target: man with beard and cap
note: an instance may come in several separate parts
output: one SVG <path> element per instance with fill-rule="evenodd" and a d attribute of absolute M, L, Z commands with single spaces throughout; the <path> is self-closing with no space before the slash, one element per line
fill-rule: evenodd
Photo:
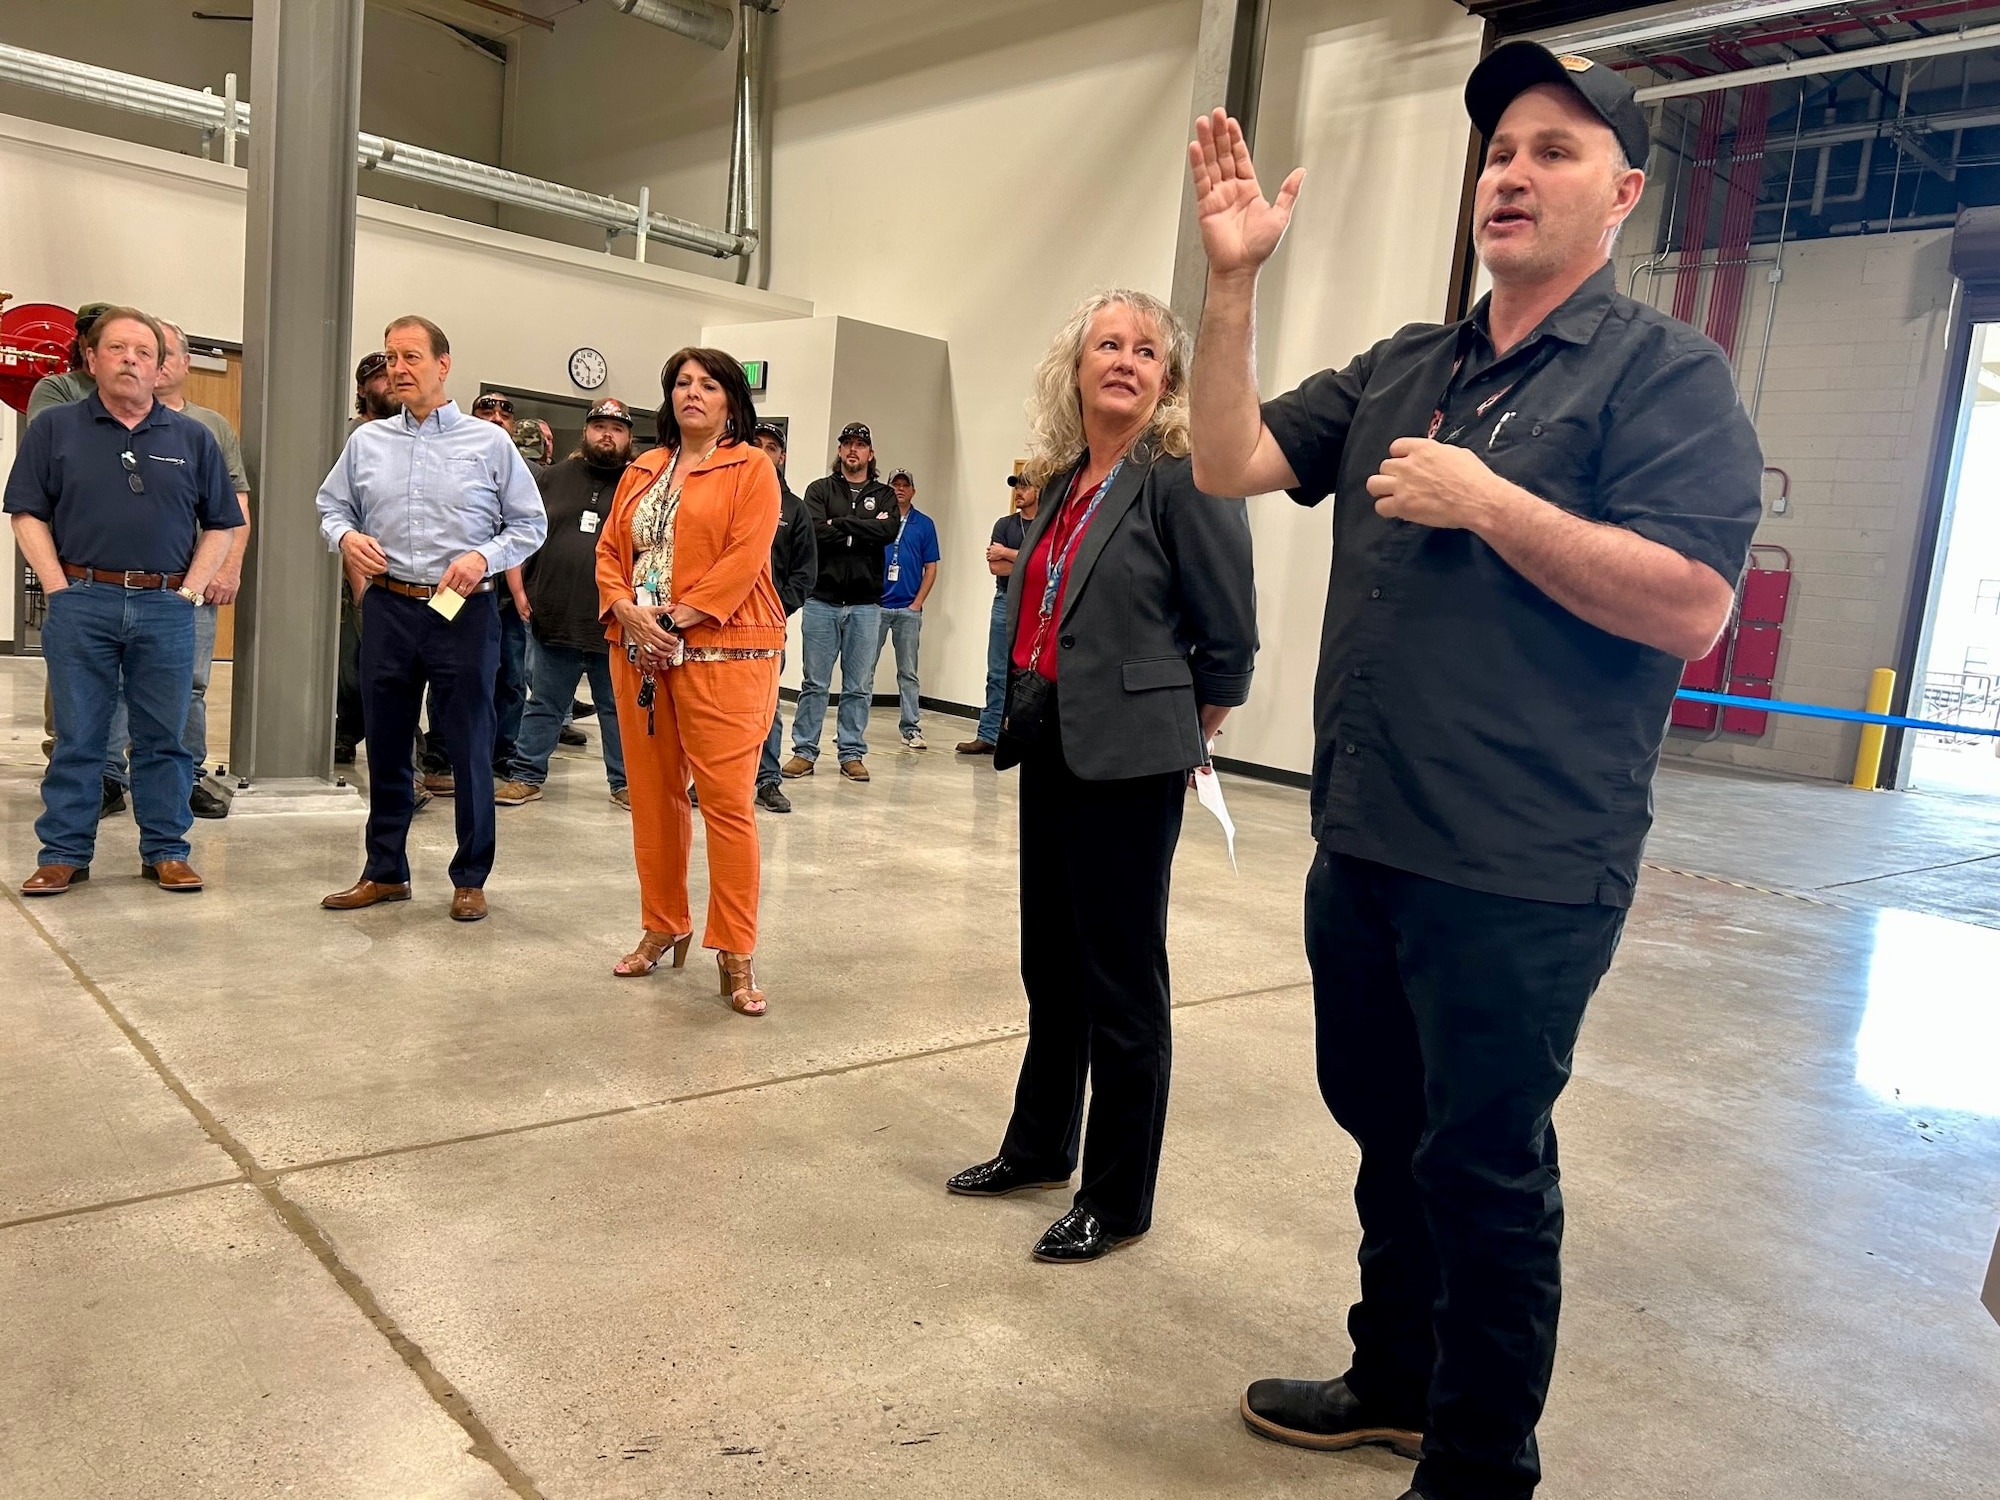
<path fill-rule="evenodd" d="M 1220 111 L 1199 121 L 1191 155 L 1209 278 L 1191 391 L 1195 480 L 1206 492 L 1257 495 L 1283 489 L 1308 506 L 1334 494 L 1334 546 L 1314 706 L 1313 830 L 1318 848 L 1306 885 L 1305 941 L 1314 981 L 1318 1082 L 1331 1114 L 1359 1145 L 1360 1297 L 1348 1316 L 1353 1360 L 1339 1379 L 1259 1379 L 1242 1396 L 1241 1417 L 1259 1435 L 1321 1451 L 1377 1443 L 1420 1460 L 1405 1500 L 1527 1500 L 1541 1479 L 1535 1435 L 1555 1366 L 1563 1213 L 1552 1110 L 1567 1081 L 1584 1012 L 1617 947 L 1651 818 L 1650 791 L 1683 661 L 1704 656 L 1724 629 L 1760 510 L 1761 453 L 1723 350 L 1690 327 L 1619 292 L 1609 253 L 1643 189 L 1649 130 L 1630 86 L 1613 68 L 1513 41 L 1488 54 L 1469 78 L 1465 104 L 1487 144 L 1473 211 L 1475 246 L 1494 288 L 1460 323 L 1412 326 L 1260 407 L 1253 350 L 1256 276 L 1285 233 L 1301 174 L 1264 200 L 1240 128 Z"/>
<path fill-rule="evenodd" d="M 602 754 L 612 802 L 629 810 L 626 775 L 595 573 L 597 540 L 620 479 L 632 457 L 632 417 L 622 402 L 607 397 L 589 410 L 579 452 L 535 474 L 548 516 L 548 538 L 523 566 L 529 621 L 526 666 L 530 697 L 512 760 L 494 798 L 498 804 L 512 806 L 540 799 L 562 725 L 580 679 L 588 679 L 600 726 Z"/>
<path fill-rule="evenodd" d="M 67 404 L 87 397 L 96 387 L 88 367 L 85 348 L 90 330 L 98 317 L 112 305 L 101 301 L 80 305 L 75 314 L 75 332 L 69 350 L 70 367 L 67 371 L 43 377 L 32 388 L 25 416 L 29 423 L 51 406 Z"/>
<path fill-rule="evenodd" d="M 786 474 L 787 441 L 785 431 L 773 422 L 758 422 L 753 439 L 777 468 L 781 489 L 781 520 L 773 541 L 771 564 L 773 579 L 787 618 L 799 612 L 817 580 L 817 557 L 812 519 L 800 497 L 790 490 Z M 780 754 L 782 746 L 783 725 L 782 703 L 774 713 L 771 730 L 759 760 L 756 803 L 772 813 L 790 813 L 793 807 L 781 786 Z"/>
<path fill-rule="evenodd" d="M 507 571 L 496 592 L 501 628 L 500 666 L 495 681 L 496 732 L 493 773 L 496 784 L 507 781 L 516 750 L 527 697 L 526 663 L 528 603 L 519 566 Z M 514 443 L 532 473 L 539 473 L 550 452 L 538 425 L 531 420 L 517 421 L 512 398 L 498 392 L 485 392 L 474 401 L 471 415 L 501 428 Z M 426 785 L 439 792 L 453 789 L 448 767 L 441 773 L 429 766 L 442 758 L 435 734 L 426 738 Z M 535 437 L 531 448 L 527 437 L 530 432 Z"/>
<path fill-rule="evenodd" d="M 360 599 L 368 584 L 367 576 L 350 565 L 344 565 L 341 606 L 334 763 L 352 764 L 363 734 L 359 661 L 360 645 Z M 355 370 L 355 410 L 349 426 L 349 434 L 364 424 L 396 415 L 402 408 L 392 386 L 387 353 L 377 350 L 362 357 Z M 418 809 L 430 802 L 430 792 L 418 788 Z"/>
<path fill-rule="evenodd" d="M 817 562 L 817 582 L 804 607 L 802 630 L 804 660 L 802 685 L 793 720 L 793 756 L 781 770 L 785 779 L 812 776 L 836 660 L 842 672 L 835 745 L 842 777 L 857 783 L 871 780 L 864 758 L 875 668 L 881 647 L 880 614 L 886 548 L 895 540 L 899 519 L 894 493 L 879 477 L 870 427 L 855 421 L 841 429 L 833 471 L 809 485 L 804 498 L 813 522 Z"/>

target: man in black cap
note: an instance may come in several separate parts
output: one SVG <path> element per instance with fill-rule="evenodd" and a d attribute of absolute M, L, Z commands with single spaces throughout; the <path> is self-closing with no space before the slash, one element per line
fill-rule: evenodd
<path fill-rule="evenodd" d="M 549 520 L 546 540 L 521 568 L 529 622 L 524 673 L 531 696 L 511 756 L 494 796 L 498 805 L 511 806 L 542 798 L 551 758 L 580 679 L 588 678 L 601 729 L 601 747 L 611 800 L 629 811 L 630 804 L 596 577 L 596 548 L 619 482 L 632 457 L 632 417 L 623 402 L 607 397 L 589 410 L 578 454 L 534 473 Z"/>
<path fill-rule="evenodd" d="M 785 431 L 773 422 L 758 422 L 752 438 L 776 467 L 781 487 L 781 519 L 772 544 L 771 569 L 786 617 L 798 613 L 817 581 L 817 555 L 812 519 L 801 498 L 791 491 L 786 475 L 787 443 Z M 773 723 L 758 764 L 756 803 L 772 813 L 785 814 L 793 809 L 781 786 L 780 753 L 783 745 L 782 703 L 774 713 Z"/>
<path fill-rule="evenodd" d="M 104 302 L 89 302 L 78 307 L 75 317 L 75 331 L 69 350 L 69 370 L 40 378 L 31 390 L 25 420 L 31 422 L 46 409 L 84 399 L 96 389 L 84 350 L 92 328 L 99 316 L 112 305 Z"/>
<path fill-rule="evenodd" d="M 836 742 L 841 775 L 852 782 L 868 782 L 866 733 L 875 668 L 881 645 L 880 614 L 886 547 L 895 540 L 899 517 L 893 490 L 880 480 L 869 426 L 855 421 L 841 430 L 833 472 L 811 483 L 804 498 L 813 523 L 819 577 L 804 607 L 802 684 L 793 720 L 793 756 L 781 770 L 788 780 L 812 775 L 836 658 L 842 671 Z"/>
<path fill-rule="evenodd" d="M 1239 128 L 1220 113 L 1199 122 L 1191 153 L 1210 275 L 1191 392 L 1196 482 L 1207 493 L 1335 497 L 1335 547 L 1314 701 L 1313 829 L 1319 848 L 1306 887 L 1306 940 L 1314 976 L 1319 1086 L 1331 1112 L 1359 1144 L 1360 1299 L 1349 1316 L 1354 1361 L 1339 1380 L 1258 1380 L 1240 1407 L 1254 1432 L 1311 1449 L 1381 1443 L 1421 1460 L 1405 1500 L 1522 1500 L 1540 1480 L 1535 1434 L 1554 1364 L 1563 1219 L 1551 1111 L 1569 1076 L 1582 1015 L 1617 946 L 1650 820 L 1650 787 L 1683 660 L 1703 656 L 1725 625 L 1760 507 L 1761 454 L 1722 350 L 1689 327 L 1619 293 L 1608 254 L 1642 190 L 1648 131 L 1629 89 L 1612 69 L 1514 42 L 1491 53 L 1469 80 L 1466 104 L 1489 145 L 1475 194 L 1474 237 L 1494 290 L 1461 324 L 1411 327 L 1259 408 L 1252 353 L 1255 275 L 1282 238 L 1302 174 L 1265 202 Z"/>
<path fill-rule="evenodd" d="M 363 734 L 359 661 L 360 643 L 360 600 L 369 580 L 352 566 L 344 566 L 345 587 L 341 600 L 334 760 L 338 764 L 352 764 Z M 348 428 L 350 433 L 364 424 L 396 415 L 402 408 L 392 386 L 387 353 L 377 350 L 362 357 L 355 370 L 355 411 Z M 418 789 L 418 809 L 430 800 L 430 793 Z"/>

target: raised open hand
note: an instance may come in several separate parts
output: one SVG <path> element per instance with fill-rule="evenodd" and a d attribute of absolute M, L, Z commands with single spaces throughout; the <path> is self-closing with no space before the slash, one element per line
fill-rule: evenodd
<path fill-rule="evenodd" d="M 1304 176 L 1304 169 L 1295 169 L 1280 186 L 1275 203 L 1264 200 L 1241 128 L 1223 109 L 1196 120 L 1196 138 L 1188 150 L 1196 189 L 1199 230 L 1210 266 L 1216 272 L 1255 271 L 1275 252 L 1287 228 Z"/>

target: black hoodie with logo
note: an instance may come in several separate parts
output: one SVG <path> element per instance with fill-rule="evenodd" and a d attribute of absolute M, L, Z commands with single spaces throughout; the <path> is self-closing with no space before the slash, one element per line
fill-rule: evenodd
<path fill-rule="evenodd" d="M 600 468 L 578 455 L 533 472 L 548 515 L 548 534 L 541 548 L 524 564 L 523 581 L 532 611 L 531 628 L 541 642 L 586 651 L 608 651 L 595 574 L 598 528 L 607 520 L 625 463 Z"/>
<path fill-rule="evenodd" d="M 887 483 L 871 477 L 855 487 L 837 472 L 813 481 L 803 497 L 813 525 L 818 565 L 817 582 L 811 597 L 836 606 L 879 604 L 884 586 L 885 548 L 895 540 L 899 519 L 894 492 Z"/>

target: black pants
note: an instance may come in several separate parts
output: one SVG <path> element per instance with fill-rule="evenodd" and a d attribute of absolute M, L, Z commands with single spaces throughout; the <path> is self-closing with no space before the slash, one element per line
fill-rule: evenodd
<path fill-rule="evenodd" d="M 492 761 L 495 735 L 494 682 L 499 660 L 499 622 L 491 591 L 469 597 L 455 620 L 447 621 L 423 601 L 372 587 L 364 595 L 360 662 L 370 786 L 366 879 L 396 884 L 410 879 L 405 843 L 415 803 L 413 755 L 419 711 L 429 685 L 432 736 L 443 741 L 456 782 L 455 804 L 457 848 L 449 870 L 455 887 L 483 887 L 494 860 L 496 836 Z"/>
<path fill-rule="evenodd" d="M 1306 885 L 1306 938 L 1314 979 L 1319 1083 L 1329 1110 L 1362 1148 L 1355 1197 L 1361 1223 L 1361 1298 L 1348 1317 L 1355 1358 L 1346 1378 L 1355 1395 L 1385 1418 L 1427 1433 L 1414 1487 L 1431 1500 L 1513 1500 L 1530 1495 L 1541 1475 L 1534 1433 L 1548 1393 L 1557 1333 L 1563 1215 L 1552 1107 L 1567 1082 L 1585 1006 L 1612 959 L 1626 914 L 1616 907 L 1563 905 L 1485 894 L 1320 849 Z"/>
<path fill-rule="evenodd" d="M 1149 1229 L 1167 1110 L 1171 1049 L 1166 926 L 1172 859 L 1180 832 L 1186 793 L 1183 773 L 1093 783 L 1076 778 L 1063 762 L 1059 743 L 1032 751 L 1023 762 L 1020 804 L 1022 975 L 1029 1005 L 1029 1038 L 1001 1155 L 1050 1180 L 1065 1178 L 1077 1167 L 1087 1075 L 1091 1090 L 1089 1129 L 1076 1205 L 1094 1213 L 1113 1236 L 1129 1236 Z"/>
<path fill-rule="evenodd" d="M 363 707 L 360 679 L 361 608 L 353 599 L 344 578 L 341 585 L 337 700 L 335 722 L 335 739 L 338 744 L 348 746 L 359 745 L 364 738 Z"/>

